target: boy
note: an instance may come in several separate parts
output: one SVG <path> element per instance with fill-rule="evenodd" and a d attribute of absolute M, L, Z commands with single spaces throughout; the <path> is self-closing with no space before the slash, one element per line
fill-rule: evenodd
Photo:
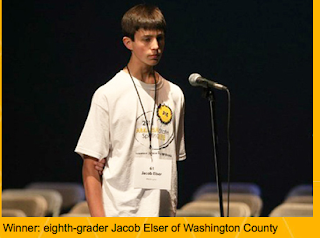
<path fill-rule="evenodd" d="M 122 18 L 123 44 L 132 52 L 128 65 L 118 73 L 107 83 L 99 88 L 94 94 L 87 119 L 75 151 L 84 158 L 83 169 L 83 178 L 87 201 L 92 216 L 107 216 L 111 217 L 120 216 L 142 216 L 146 217 L 159 216 L 175 216 L 177 201 L 177 174 L 176 161 L 186 159 L 184 144 L 184 97 L 180 88 L 163 78 L 159 73 L 155 72 L 153 67 L 159 63 L 164 49 L 165 40 L 166 22 L 160 10 L 154 6 L 142 4 L 130 9 Z M 105 157 L 106 161 L 102 178 L 99 174 L 99 170 L 95 169 L 95 165 Z"/>

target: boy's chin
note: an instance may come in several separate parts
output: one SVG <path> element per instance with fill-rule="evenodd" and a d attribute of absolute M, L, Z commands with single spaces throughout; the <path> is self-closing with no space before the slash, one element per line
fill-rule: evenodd
<path fill-rule="evenodd" d="M 153 67 L 159 64 L 159 60 L 156 61 L 156 60 L 152 61 L 148 64 L 148 65 Z"/>

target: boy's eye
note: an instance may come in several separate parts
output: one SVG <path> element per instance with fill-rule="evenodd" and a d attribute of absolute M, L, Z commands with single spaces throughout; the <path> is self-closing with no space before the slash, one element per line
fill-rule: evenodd
<path fill-rule="evenodd" d="M 164 37 L 162 36 L 158 36 L 157 39 L 158 43 L 159 41 L 163 41 L 164 39 Z"/>

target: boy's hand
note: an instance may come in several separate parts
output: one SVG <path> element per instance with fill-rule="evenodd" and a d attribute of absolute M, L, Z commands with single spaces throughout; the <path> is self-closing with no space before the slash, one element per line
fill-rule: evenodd
<path fill-rule="evenodd" d="M 99 161 L 95 161 L 94 163 L 94 167 L 99 173 L 101 175 L 103 174 L 104 166 L 105 168 L 106 159 L 103 159 Z"/>

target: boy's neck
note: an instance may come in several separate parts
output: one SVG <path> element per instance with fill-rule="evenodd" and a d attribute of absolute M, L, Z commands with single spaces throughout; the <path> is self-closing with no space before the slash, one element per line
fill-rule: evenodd
<path fill-rule="evenodd" d="M 132 76 L 136 78 L 145 83 L 150 84 L 154 84 L 155 82 L 154 76 L 156 77 L 156 81 L 157 81 L 157 77 L 155 72 L 152 66 L 139 66 L 135 64 L 134 64 L 130 61 L 127 66 L 124 70 L 125 72 L 129 73 L 127 69 L 127 67 L 129 67 L 130 73 Z"/>

